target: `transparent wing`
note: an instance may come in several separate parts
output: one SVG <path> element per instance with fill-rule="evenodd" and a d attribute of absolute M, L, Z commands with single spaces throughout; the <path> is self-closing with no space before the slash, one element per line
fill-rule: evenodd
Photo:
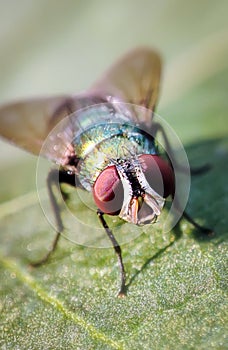
<path fill-rule="evenodd" d="M 38 98 L 21 101 L 0 107 L 0 135 L 18 146 L 38 155 L 42 147 L 42 155 L 62 165 L 66 165 L 67 157 L 72 154 L 72 149 L 71 144 L 75 134 L 83 125 L 82 117 L 78 123 L 80 113 L 74 113 L 74 112 L 86 107 L 105 102 L 113 104 L 117 101 L 116 108 L 124 114 L 128 114 L 133 121 L 150 125 L 152 119 L 151 114 L 147 109 L 141 113 L 136 113 L 136 109 L 121 102 L 126 102 L 131 103 L 154 110 L 155 105 L 158 97 L 158 93 L 161 69 L 161 61 L 159 55 L 154 51 L 147 49 L 136 49 L 125 56 L 110 69 L 107 72 L 102 79 L 98 81 L 84 94 L 73 96 L 64 96 L 45 98 Z M 65 118 L 67 116 L 71 116 L 73 112 L 73 117 Z"/>
<path fill-rule="evenodd" d="M 20 101 L 0 107 L 0 135 L 12 143 L 34 154 L 38 155 L 48 135 L 50 136 L 49 148 L 45 147 L 42 155 L 61 164 L 65 162 L 63 159 L 67 148 L 72 140 L 73 135 L 73 131 L 71 123 L 69 125 L 69 119 L 65 117 L 82 108 L 98 103 L 105 102 L 102 98 L 92 96 L 92 95 L 78 95 L 74 96 L 64 96 L 45 98 L 37 98 Z M 56 131 L 49 134 L 58 125 Z M 74 122 L 74 128 L 77 126 Z"/>
<path fill-rule="evenodd" d="M 39 154 L 40 150 L 45 139 L 50 131 L 60 119 L 66 115 L 66 110 L 60 106 L 63 106 L 68 99 L 64 95 L 59 97 L 47 98 L 38 98 L 25 100 L 2 106 L 0 109 L 0 135 L 15 144 L 35 154 Z"/>
<path fill-rule="evenodd" d="M 158 99 L 161 70 L 161 58 L 155 51 L 145 48 L 141 48 L 131 51 L 110 68 L 104 75 L 104 76 L 93 85 L 91 90 L 118 98 L 124 102 L 126 102 L 142 106 L 153 111 Z M 141 115 L 139 122 L 142 122 L 146 124 L 150 124 L 152 116 L 147 113 Z"/>

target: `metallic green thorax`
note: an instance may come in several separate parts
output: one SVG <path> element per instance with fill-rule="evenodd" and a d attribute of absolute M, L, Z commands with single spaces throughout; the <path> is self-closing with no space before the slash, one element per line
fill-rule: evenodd
<path fill-rule="evenodd" d="M 78 173 L 79 173 L 78 178 L 83 187 L 89 191 L 98 176 L 103 169 L 118 159 L 128 159 L 141 154 L 157 154 L 153 137 L 147 134 L 136 126 L 121 120 L 122 119 L 126 120 L 126 117 L 116 116 L 108 121 L 99 121 L 99 115 L 98 113 L 96 124 L 85 129 L 74 138 L 73 143 L 76 155 L 80 159 Z"/>

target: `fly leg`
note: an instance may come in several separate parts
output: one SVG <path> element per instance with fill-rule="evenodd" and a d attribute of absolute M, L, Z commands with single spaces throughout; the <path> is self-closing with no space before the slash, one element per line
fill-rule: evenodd
<path fill-rule="evenodd" d="M 124 265 L 123 263 L 121 249 L 117 241 L 112 232 L 108 226 L 104 218 L 104 213 L 102 212 L 98 209 L 97 212 L 98 217 L 106 233 L 111 241 L 116 254 L 117 254 L 118 261 L 120 270 L 121 278 L 121 284 L 120 289 L 118 295 L 118 297 L 124 297 L 126 294 L 126 277 Z"/>
<path fill-rule="evenodd" d="M 206 173 L 211 170 L 212 166 L 208 163 L 204 164 L 204 165 L 199 167 L 193 168 L 190 169 L 192 177 L 193 176 L 201 175 L 205 173 Z"/>
<path fill-rule="evenodd" d="M 55 238 L 51 245 L 47 254 L 41 259 L 35 262 L 31 262 L 30 265 L 33 267 L 37 267 L 42 265 L 47 262 L 52 254 L 55 250 L 57 246 L 61 234 L 64 228 L 61 217 L 60 213 L 60 209 L 56 198 L 53 189 L 54 186 L 58 187 L 59 186 L 63 198 L 65 198 L 64 194 L 61 189 L 61 183 L 66 183 L 75 186 L 75 175 L 71 175 L 64 171 L 60 171 L 56 169 L 54 169 L 49 172 L 47 179 L 47 183 L 48 191 L 51 203 L 51 204 L 54 214 L 57 227 L 57 230 Z"/>
<path fill-rule="evenodd" d="M 183 173 L 187 173 L 188 171 L 187 169 L 177 162 L 175 160 L 175 156 L 173 152 L 172 148 L 168 139 L 162 126 L 158 123 L 153 123 L 152 130 L 152 135 L 155 139 L 157 133 L 160 132 L 161 132 L 163 138 L 165 143 L 165 150 L 168 155 L 172 160 L 172 167 Z M 207 163 L 202 166 L 194 168 L 190 168 L 190 172 L 192 176 L 199 175 L 201 175 L 207 172 L 211 169 L 211 165 Z"/>
<path fill-rule="evenodd" d="M 211 229 L 200 225 L 185 211 L 184 210 L 182 218 L 183 217 L 190 223 L 199 231 L 203 234 L 208 236 L 212 236 L 214 233 L 215 232 Z"/>
<path fill-rule="evenodd" d="M 182 214 L 181 219 L 184 218 L 190 223 L 200 232 L 205 235 L 210 236 L 211 236 L 215 233 L 214 232 L 212 229 L 202 226 L 195 221 L 184 209 L 184 211 L 182 210 L 178 199 L 176 195 L 175 199 L 173 196 L 173 203 L 176 209 Z"/>
<path fill-rule="evenodd" d="M 183 167 L 175 161 L 175 156 L 169 141 L 165 133 L 163 128 L 160 124 L 156 123 L 154 123 L 152 129 L 152 134 L 154 138 L 159 131 L 161 132 L 164 139 L 165 145 L 165 150 L 170 158 L 171 158 L 173 163 L 171 164 L 173 168 L 185 173 L 187 169 Z M 209 228 L 200 225 L 185 211 L 183 211 L 182 217 L 183 217 L 189 222 L 199 231 L 204 234 L 208 235 L 213 235 L 213 230 Z M 210 170 L 211 166 L 209 164 L 205 164 L 204 166 L 196 168 L 191 169 L 191 175 L 200 175 Z M 179 204 L 178 198 L 173 198 L 175 202 L 174 204 L 177 210 L 179 210 L 181 214 L 182 212 L 181 208 Z"/>

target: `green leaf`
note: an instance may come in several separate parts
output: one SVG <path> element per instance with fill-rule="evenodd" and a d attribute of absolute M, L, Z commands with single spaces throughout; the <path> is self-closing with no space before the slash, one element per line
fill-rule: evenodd
<path fill-rule="evenodd" d="M 89 18 L 82 16 L 82 29 L 86 29 L 89 22 L 109 40 L 113 26 L 117 23 L 116 38 L 109 44 L 116 48 L 119 39 L 119 51 L 124 51 L 127 23 L 135 24 L 129 32 L 129 39 L 135 34 L 135 40 L 129 42 L 135 47 L 144 32 L 146 44 L 152 46 L 154 42 L 150 37 L 155 25 L 159 25 L 157 48 L 161 47 L 167 54 L 167 87 L 158 112 L 170 123 L 182 140 L 191 164 L 197 166 L 208 163 L 213 166 L 207 174 L 193 178 L 187 211 L 200 223 L 213 228 L 216 234 L 211 237 L 203 237 L 184 219 L 171 232 L 162 233 L 151 225 L 135 229 L 139 230 L 138 238 L 122 246 L 128 282 L 128 296 L 120 299 L 116 297 L 119 284 L 119 274 L 116 256 L 111 248 L 102 249 L 79 246 L 61 239 L 57 250 L 49 262 L 36 270 L 29 267 L 29 261 L 35 261 L 46 253 L 55 233 L 44 217 L 38 203 L 35 185 L 36 160 L 23 156 L 14 159 L 12 147 L 8 157 L 5 153 L 0 172 L 1 183 L 0 226 L 0 272 L 1 276 L 0 293 L 0 344 L 2 349 L 199 349 L 225 349 L 228 323 L 227 292 L 227 269 L 228 185 L 227 181 L 228 163 L 227 93 L 228 67 L 224 57 L 227 49 L 225 43 L 220 42 L 213 59 L 209 61 L 208 56 L 213 54 L 215 43 L 227 29 L 227 7 L 225 2 L 218 8 L 211 2 L 200 1 L 197 5 L 176 1 L 172 3 L 148 2 L 143 10 L 142 4 L 116 3 L 117 14 L 102 1 L 91 4 L 92 8 L 80 5 Z M 51 28 L 46 40 L 51 46 L 40 44 L 47 54 L 46 66 L 52 66 L 51 50 L 57 49 L 59 34 L 64 43 L 71 33 L 75 19 L 71 13 L 79 8 L 69 1 L 69 9 L 64 11 L 60 6 L 55 9 L 50 5 L 51 11 L 49 15 L 53 22 L 59 20 L 53 45 Z M 95 226 L 99 226 L 95 215 L 90 217 L 87 208 L 79 204 L 80 215 L 87 217 Z M 7 85 L 13 77 L 4 73 L 4 79 L 1 83 L 0 88 L 6 95 Z M 93 62 L 94 47 L 88 47 L 87 59 L 96 71 L 96 66 Z M 186 76 L 186 86 L 184 77 L 185 65 L 178 71 L 178 62 L 182 62 L 186 56 L 186 70 L 193 69 Z M 15 61 L 15 69 L 25 69 L 28 59 Z M 121 225 L 117 222 L 113 231 L 124 232 L 131 226 Z M 36 13 L 28 9 L 28 16 L 26 20 L 32 23 Z M 173 75 L 178 93 L 171 92 Z M 35 8 L 41 14 L 46 5 Z M 79 41 L 78 27 L 73 31 Z M 186 52 L 190 52 L 194 58 L 189 60 Z M 204 60 L 210 64 L 202 70 Z M 67 27 L 62 34 L 61 22 Z M 29 24 L 23 18 L 23 29 Z M 140 17 L 140 30 L 135 27 Z M 44 28 L 50 28 L 44 18 Z M 35 72 L 35 79 L 39 80 L 39 73 Z M 32 62 L 33 49 L 29 48 Z M 16 90 L 20 91 L 20 78 Z M 146 20 L 139 13 L 140 7 Z M 132 16 L 128 13 L 132 5 Z M 42 28 L 40 37 L 45 36 Z M 34 29 L 39 24 L 34 21 Z M 171 75 L 172 67 L 177 67 Z M 87 45 L 82 39 L 81 45 Z M 188 79 L 193 73 L 194 79 Z M 81 60 L 85 59 L 83 51 Z M 123 39 L 118 33 L 123 33 Z"/>

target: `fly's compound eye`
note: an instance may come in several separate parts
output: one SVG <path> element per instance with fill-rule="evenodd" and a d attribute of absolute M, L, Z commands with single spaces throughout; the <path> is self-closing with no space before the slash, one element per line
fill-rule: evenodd
<path fill-rule="evenodd" d="M 174 196 L 175 188 L 175 178 L 173 170 L 169 163 L 157 155 L 144 154 L 144 155 L 139 156 L 139 160 L 141 164 L 143 171 L 147 181 L 151 187 L 155 191 L 164 198 L 166 198 L 170 195 Z"/>
<path fill-rule="evenodd" d="M 97 206 L 103 213 L 111 215 L 118 215 L 122 207 L 124 197 L 124 193 L 123 186 L 115 166 L 109 166 L 102 171 L 96 180 L 93 189 L 93 194 L 94 200 Z"/>

